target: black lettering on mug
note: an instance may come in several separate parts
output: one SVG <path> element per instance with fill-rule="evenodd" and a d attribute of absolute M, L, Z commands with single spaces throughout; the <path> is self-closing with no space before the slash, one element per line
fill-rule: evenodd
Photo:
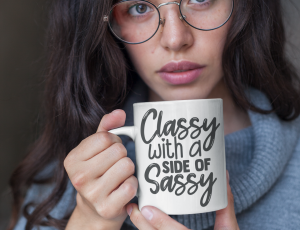
<path fill-rule="evenodd" d="M 179 182 L 179 178 L 183 179 L 185 177 L 181 174 L 177 174 L 174 179 L 175 183 L 175 184 L 179 184 L 180 185 L 175 191 L 175 195 L 178 196 L 182 195 L 184 192 L 186 188 L 185 187 L 187 183 L 185 183 L 185 184 L 180 181 Z M 181 193 L 180 191 L 181 188 Z"/>
<path fill-rule="evenodd" d="M 151 169 L 156 167 L 157 168 L 157 172 L 156 176 L 157 178 L 160 174 L 160 166 L 158 164 L 154 163 L 153 163 L 149 165 L 146 170 L 144 175 L 145 179 L 147 182 L 155 185 L 155 189 L 154 191 L 151 187 L 150 190 L 153 194 L 157 194 L 159 191 L 159 183 L 156 181 L 149 178 L 149 174 L 151 170 Z"/>
<path fill-rule="evenodd" d="M 153 108 L 151 109 L 149 109 L 144 115 L 141 124 L 141 136 L 144 143 L 147 144 L 151 143 L 151 142 L 155 137 L 157 134 L 160 137 L 163 135 L 159 133 L 163 111 L 160 111 L 160 112 L 157 124 L 157 128 L 153 135 L 152 136 L 149 140 L 146 140 L 145 135 L 145 124 L 148 117 L 152 112 L 153 114 L 153 120 L 155 120 L 157 116 L 157 110 Z"/>
<path fill-rule="evenodd" d="M 203 187 L 208 183 L 209 183 L 207 188 L 203 194 L 200 200 L 200 205 L 203 207 L 207 206 L 207 205 L 209 202 L 211 198 L 212 192 L 212 188 L 214 183 L 215 183 L 217 179 L 216 177 L 214 181 L 213 178 L 213 172 L 211 172 L 208 177 L 206 181 L 204 183 L 204 175 L 202 175 L 200 180 L 199 182 L 202 187 Z M 205 194 L 207 193 L 206 199 L 204 201 Z"/>
<path fill-rule="evenodd" d="M 205 151 L 209 151 L 212 147 L 214 143 L 215 138 L 215 134 L 217 129 L 220 125 L 220 122 L 217 126 L 216 123 L 216 119 L 215 116 L 209 126 L 207 126 L 207 119 L 205 119 L 203 123 L 203 127 L 204 131 L 208 131 L 210 128 L 211 126 L 212 128 L 212 129 L 210 133 L 207 137 L 205 141 L 204 140 L 204 144 L 203 147 Z M 207 145 L 207 141 L 209 140 L 208 147 Z"/>
<path fill-rule="evenodd" d="M 197 140 L 199 141 L 194 142 L 190 148 L 189 154 L 191 157 L 195 157 L 199 152 L 199 157 L 201 157 L 201 140 Z M 193 153 L 192 154 L 195 144 L 196 146 L 196 151 Z"/>
<path fill-rule="evenodd" d="M 166 176 L 162 179 L 160 184 L 162 192 L 163 191 L 165 191 L 168 187 L 168 191 L 171 192 L 173 191 L 176 185 L 176 184 L 175 182 L 172 188 L 173 176 L 174 175 L 169 175 L 171 176 Z"/>

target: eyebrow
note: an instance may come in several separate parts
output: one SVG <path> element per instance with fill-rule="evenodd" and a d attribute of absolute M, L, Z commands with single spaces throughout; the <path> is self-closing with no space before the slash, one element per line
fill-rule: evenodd
<path fill-rule="evenodd" d="M 163 1 L 161 0 L 145 0 L 152 3 L 156 5 L 157 3 L 157 5 L 163 3 Z M 118 2 L 118 3 L 123 1 L 124 0 L 120 0 L 116 2 Z M 137 1 L 144 1 L 142 0 L 134 0 Z M 172 0 L 174 1 L 176 0 Z"/>

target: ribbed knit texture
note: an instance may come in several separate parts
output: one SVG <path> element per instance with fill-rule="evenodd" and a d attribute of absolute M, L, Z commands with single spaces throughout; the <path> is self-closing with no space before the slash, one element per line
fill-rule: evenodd
<path fill-rule="evenodd" d="M 252 125 L 248 127 L 225 136 L 226 166 L 230 175 L 230 184 L 234 199 L 235 212 L 240 229 L 255 230 L 261 229 L 268 230 L 284 230 L 299 229 L 300 223 L 300 144 L 299 140 L 300 128 L 300 119 L 298 118 L 291 122 L 285 122 L 279 119 L 275 113 L 265 115 L 249 111 L 248 112 Z M 187 215 L 169 215 L 174 219 L 181 223 L 190 229 L 197 230 L 208 229 L 213 230 L 216 216 L 215 211 L 206 213 Z M 133 103 L 147 101 L 148 92 L 147 87 L 143 81 L 139 80 L 129 95 L 123 108 L 126 112 L 126 120 L 125 125 L 129 126 L 133 125 Z M 52 210 L 51 215 L 55 218 L 62 218 L 65 213 L 76 205 L 76 192 L 69 180 L 68 188 L 59 204 Z M 51 186 L 33 185 L 28 192 L 25 200 L 25 204 L 33 200 L 38 201 L 44 198 L 51 190 Z M 264 94 L 253 88 L 249 88 L 247 94 L 250 99 L 255 105 L 265 109 L 271 108 L 271 104 Z M 128 156 L 135 162 L 135 144 L 128 136 L 120 135 L 127 150 Z M 136 229 L 128 216 L 121 230 Z M 27 220 L 21 216 L 15 230 L 23 230 Z M 44 174 L 49 174 L 55 165 L 50 166 L 52 167 L 44 169 Z M 40 227 L 41 230 L 52 230 L 55 228 L 49 227 Z M 138 198 L 135 197 L 131 202 L 138 203 Z"/>

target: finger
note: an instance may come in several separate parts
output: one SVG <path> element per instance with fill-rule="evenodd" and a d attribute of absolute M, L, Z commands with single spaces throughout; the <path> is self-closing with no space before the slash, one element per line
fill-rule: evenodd
<path fill-rule="evenodd" d="M 120 160 L 125 157 L 127 157 L 127 150 L 123 144 L 119 143 L 115 143 L 103 151 L 99 154 L 96 155 L 92 158 L 85 162 L 87 169 L 89 173 L 92 178 L 97 178 L 101 177 L 104 173 L 116 163 Z"/>
<path fill-rule="evenodd" d="M 127 156 L 127 150 L 122 143 L 115 143 L 99 154 L 97 154 L 89 160 L 81 162 L 68 171 L 70 172 L 68 173 L 70 177 L 74 175 L 76 175 L 78 179 L 76 180 L 77 186 L 82 183 L 87 184 L 94 184 L 96 178 L 96 180 L 100 177 L 110 168 L 117 162 L 123 158 Z"/>
<path fill-rule="evenodd" d="M 131 159 L 127 157 L 124 157 L 107 170 L 105 174 L 102 175 L 98 180 L 99 187 L 102 188 L 102 193 L 106 195 L 107 196 L 113 191 L 117 188 L 128 178 L 132 175 L 133 175 L 135 170 L 135 166 Z"/>
<path fill-rule="evenodd" d="M 106 206 L 114 207 L 115 209 L 116 210 L 120 212 L 124 207 L 127 204 L 135 197 L 137 191 L 138 185 L 138 181 L 136 177 L 132 175 L 128 178 L 117 188 L 107 197 L 106 201 L 108 205 Z"/>
<path fill-rule="evenodd" d="M 97 132 L 106 131 L 122 126 L 125 124 L 126 114 L 124 110 L 118 109 L 108 114 L 106 114 L 102 117 L 101 121 L 97 130 Z"/>
<path fill-rule="evenodd" d="M 126 207 L 128 215 L 129 215 L 132 222 L 138 229 L 145 230 L 156 230 L 145 218 L 141 213 L 138 208 L 138 205 L 134 203 L 131 203 L 126 206 Z"/>
<path fill-rule="evenodd" d="M 234 208 L 234 199 L 229 183 L 229 174 L 227 170 L 226 169 L 227 177 L 227 192 L 228 204 L 226 208 L 216 211 L 216 218 L 214 230 L 228 229 L 232 229 L 237 230 L 239 229 L 238 225 Z"/>
<path fill-rule="evenodd" d="M 162 211 L 157 208 L 153 206 L 144 206 L 141 211 L 142 214 L 149 223 L 155 228 L 159 230 L 175 230 L 173 229 L 180 230 L 189 230 L 186 227 L 178 222 Z"/>
<path fill-rule="evenodd" d="M 115 143 L 122 143 L 122 141 L 120 137 L 114 134 L 105 131 L 101 131 L 94 134 L 85 139 L 73 150 L 71 152 L 69 155 L 76 155 L 76 160 L 85 161 L 89 160 L 95 156 L 102 152 L 111 146 Z"/>

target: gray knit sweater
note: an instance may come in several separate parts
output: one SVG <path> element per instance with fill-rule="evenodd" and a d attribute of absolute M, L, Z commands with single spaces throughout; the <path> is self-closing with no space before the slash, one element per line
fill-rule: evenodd
<path fill-rule="evenodd" d="M 300 117 L 291 122 L 285 122 L 279 119 L 276 114 L 263 115 L 249 110 L 248 112 L 252 125 L 243 129 L 225 136 L 226 166 L 230 174 L 230 184 L 234 198 L 234 204 L 237 219 L 240 229 L 255 230 L 263 229 L 266 230 L 285 230 L 300 229 L 300 143 L 299 139 L 300 129 Z M 193 230 L 213 229 L 215 220 L 215 211 L 206 213 L 187 215 L 169 215 L 174 219 Z M 123 109 L 126 111 L 126 120 L 125 125 L 133 125 L 133 103 L 147 101 L 148 92 L 147 87 L 143 81 L 139 79 L 127 99 Z M 60 218 L 68 211 L 74 208 L 76 204 L 75 196 L 76 192 L 71 183 L 69 182 L 67 190 L 61 200 L 51 213 L 53 217 Z M 265 95 L 257 89 L 249 88 L 247 94 L 250 100 L 256 105 L 263 109 L 267 109 L 271 108 L 271 104 Z M 27 194 L 25 204 L 32 200 L 42 200 L 51 190 L 51 185 L 45 186 L 33 185 Z M 134 143 L 128 136 L 120 135 L 130 158 L 135 162 L 135 148 Z M 127 217 L 121 230 L 132 229 L 137 229 Z M 27 220 L 21 216 L 15 230 L 23 230 Z M 44 173 L 49 174 L 55 165 L 45 169 Z M 138 203 L 138 198 L 135 197 L 131 202 Z M 51 229 L 55 229 L 50 227 L 41 227 L 42 230 Z"/>

